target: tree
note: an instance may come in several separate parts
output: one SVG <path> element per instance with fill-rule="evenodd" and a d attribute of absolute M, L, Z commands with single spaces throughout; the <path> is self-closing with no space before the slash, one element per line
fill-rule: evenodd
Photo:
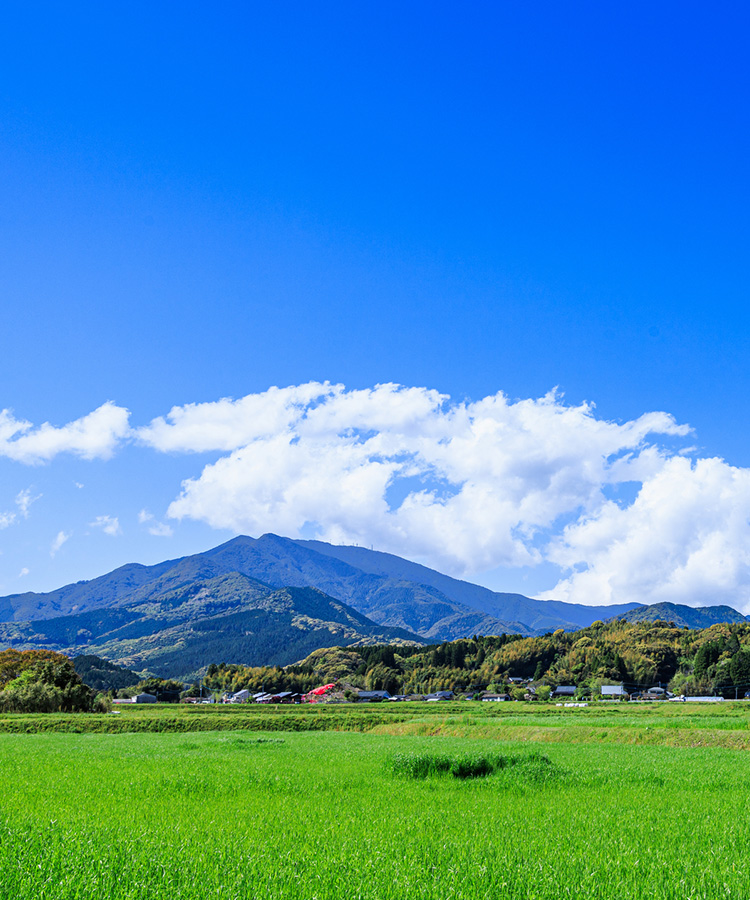
<path fill-rule="evenodd" d="M 0 689 L 18 677 L 25 671 L 34 667 L 39 663 L 47 661 L 62 663 L 70 660 L 64 655 L 55 651 L 43 650 L 30 650 L 20 651 L 13 648 L 0 652 Z"/>
<path fill-rule="evenodd" d="M 398 672 L 385 666 L 380 662 L 368 672 L 365 683 L 368 690 L 384 690 L 391 694 L 395 694 L 399 692 L 400 688 L 400 680 Z"/>
<path fill-rule="evenodd" d="M 7 712 L 86 712 L 101 708 L 102 704 L 93 690 L 83 684 L 71 661 L 61 654 L 55 654 L 55 657 L 37 661 L 23 670 L 19 676 L 6 684 L 4 689 L 0 692 L 0 710 Z"/>
<path fill-rule="evenodd" d="M 716 641 L 702 644 L 695 655 L 694 664 L 694 672 L 697 679 L 704 679 L 709 673 L 709 669 L 717 663 L 722 651 L 722 647 L 720 642 Z"/>

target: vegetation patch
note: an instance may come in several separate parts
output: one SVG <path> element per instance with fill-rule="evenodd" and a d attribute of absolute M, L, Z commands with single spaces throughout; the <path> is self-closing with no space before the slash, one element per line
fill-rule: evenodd
<path fill-rule="evenodd" d="M 390 767 L 395 775 L 415 779 L 424 779 L 429 777 L 449 775 L 458 779 L 484 778 L 499 771 L 512 768 L 525 780 L 543 781 L 548 780 L 553 768 L 551 760 L 546 756 L 538 752 L 527 754 L 509 754 L 481 752 L 454 754 L 427 752 L 395 754 L 390 761 Z"/>

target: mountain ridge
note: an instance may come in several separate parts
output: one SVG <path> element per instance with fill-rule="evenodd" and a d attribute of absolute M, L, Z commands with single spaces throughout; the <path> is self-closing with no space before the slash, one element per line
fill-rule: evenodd
<path fill-rule="evenodd" d="M 66 620 L 48 628 L 56 632 L 65 625 L 71 633 L 93 631 L 100 635 L 102 615 L 109 624 L 124 628 L 132 621 L 145 619 L 151 602 L 153 616 L 167 627 L 164 611 L 171 592 L 199 592 L 207 583 L 233 575 L 243 576 L 242 605 L 252 601 L 258 590 L 311 587 L 348 606 L 382 628 L 397 628 L 430 642 L 449 641 L 477 634 L 519 634 L 528 636 L 561 628 L 569 632 L 590 625 L 593 621 L 618 617 L 668 618 L 704 624 L 716 621 L 737 621 L 740 614 L 728 607 L 696 618 L 690 607 L 660 607 L 655 611 L 636 603 L 599 607 L 531 599 L 520 594 L 498 592 L 447 575 L 394 555 L 355 546 L 334 545 L 267 534 L 257 538 L 240 535 L 202 553 L 167 560 L 148 567 L 133 562 L 89 581 L 67 585 L 46 594 L 18 594 L 0 598 L 0 621 L 11 623 Z"/>
<path fill-rule="evenodd" d="M 24 623 L 0 623 L 0 643 L 18 649 L 50 649 L 74 655 L 93 655 L 113 660 L 132 669 L 145 670 L 164 677 L 189 676 L 213 662 L 222 661 L 252 665 L 287 665 L 302 659 L 316 648 L 371 643 L 423 643 L 419 636 L 402 629 L 382 627 L 344 603 L 312 587 L 286 587 L 279 590 L 234 572 L 172 589 L 159 595 L 97 610 Z"/>
<path fill-rule="evenodd" d="M 684 605 L 666 602 L 643 606 L 614 617 L 608 621 L 618 620 L 632 623 L 661 621 L 670 622 L 679 627 L 686 627 L 692 629 L 704 629 L 716 624 L 731 623 L 747 623 L 749 619 L 731 607 L 724 605 L 705 607 L 691 607 Z"/>

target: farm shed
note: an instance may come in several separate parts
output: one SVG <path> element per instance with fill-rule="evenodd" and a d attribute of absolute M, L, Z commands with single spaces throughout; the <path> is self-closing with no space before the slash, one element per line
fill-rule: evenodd
<path fill-rule="evenodd" d="M 137 695 L 133 698 L 133 702 L 138 703 L 156 703 L 158 698 L 154 695 L 147 693 L 142 693 Z"/>

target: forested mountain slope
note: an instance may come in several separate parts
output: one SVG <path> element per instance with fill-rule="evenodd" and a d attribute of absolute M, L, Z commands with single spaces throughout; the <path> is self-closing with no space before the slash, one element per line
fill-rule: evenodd
<path fill-rule="evenodd" d="M 100 656 L 133 669 L 167 677 L 188 676 L 213 662 L 222 661 L 252 665 L 286 665 L 301 659 L 317 648 L 358 643 L 420 642 L 420 637 L 408 631 L 380 626 L 346 605 L 310 587 L 276 589 L 234 572 L 186 585 L 103 610 L 24 623 L 0 624 L 0 647 L 56 650 L 75 656 L 82 654 Z"/>

